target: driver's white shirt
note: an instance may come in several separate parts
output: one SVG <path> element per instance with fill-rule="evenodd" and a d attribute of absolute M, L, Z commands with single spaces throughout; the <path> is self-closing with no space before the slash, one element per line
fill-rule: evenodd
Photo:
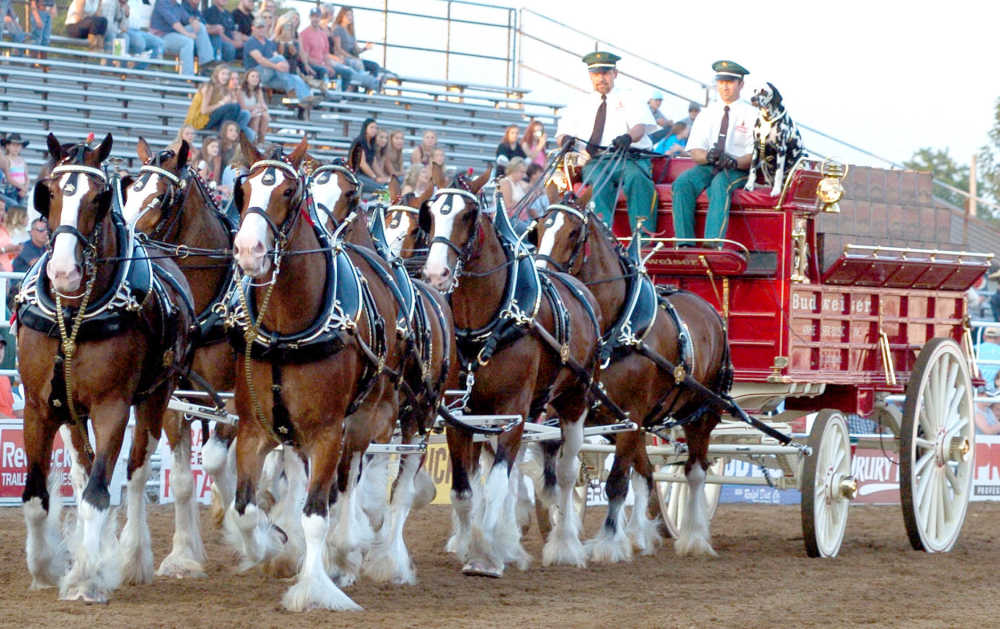
<path fill-rule="evenodd" d="M 730 109 L 729 122 L 724 152 L 735 158 L 752 153 L 753 146 L 753 129 L 757 116 L 757 109 L 747 101 L 739 100 L 729 104 Z M 697 149 L 710 150 L 716 143 L 720 131 L 720 127 L 726 104 L 720 100 L 709 105 L 695 118 L 686 145 L 686 150 Z"/>
<path fill-rule="evenodd" d="M 647 103 L 637 98 L 629 90 L 614 88 L 607 96 L 607 108 L 604 129 L 600 144 L 608 147 L 615 138 L 628 132 L 635 125 L 656 125 Z M 579 144 L 587 142 L 593 132 L 597 111 L 601 103 L 601 95 L 593 91 L 588 94 L 579 96 L 573 99 L 562 112 L 559 121 L 556 135 L 572 135 L 582 140 Z M 648 136 L 644 134 L 640 140 L 630 144 L 633 148 L 650 149 L 652 144 Z"/>

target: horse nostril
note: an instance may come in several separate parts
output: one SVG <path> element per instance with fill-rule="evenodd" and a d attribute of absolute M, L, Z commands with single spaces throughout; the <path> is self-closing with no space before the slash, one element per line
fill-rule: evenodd
<path fill-rule="evenodd" d="M 251 252 L 255 255 L 264 255 L 265 251 L 264 243 L 259 242 L 255 244 Z"/>
<path fill-rule="evenodd" d="M 441 275 L 442 278 L 447 278 L 450 273 L 450 269 L 446 267 L 442 270 Z"/>

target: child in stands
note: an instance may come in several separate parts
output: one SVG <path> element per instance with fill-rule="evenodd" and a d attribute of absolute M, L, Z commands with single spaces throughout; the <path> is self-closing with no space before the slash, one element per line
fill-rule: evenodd
<path fill-rule="evenodd" d="M 251 69 L 245 72 L 240 86 L 239 97 L 240 106 L 245 110 L 249 111 L 251 115 L 249 126 L 256 134 L 257 138 L 263 141 L 269 129 L 270 118 L 267 107 L 267 103 L 264 95 L 259 70 Z"/>
<path fill-rule="evenodd" d="M 30 180 L 25 159 L 20 155 L 22 148 L 29 143 L 21 138 L 20 133 L 13 133 L 0 141 L 0 145 L 4 148 L 3 160 L 0 160 L 0 168 L 3 172 L 7 184 L 3 191 L 3 195 L 16 201 L 15 205 L 25 205 L 30 188 Z"/>

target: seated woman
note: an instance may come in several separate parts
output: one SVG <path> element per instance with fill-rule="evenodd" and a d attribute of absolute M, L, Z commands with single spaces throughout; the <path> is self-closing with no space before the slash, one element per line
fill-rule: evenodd
<path fill-rule="evenodd" d="M 388 134 L 388 144 L 385 150 L 383 165 L 387 175 L 396 179 L 397 183 L 401 183 L 405 175 L 403 157 L 402 153 L 404 146 L 404 134 L 402 130 L 395 130 Z"/>
<path fill-rule="evenodd" d="M 251 117 L 248 125 L 251 130 L 255 132 L 257 138 L 263 141 L 269 130 L 270 117 L 266 100 L 261 83 L 260 71 L 254 68 L 244 72 L 238 94 L 238 98 L 241 108 L 249 112 Z"/>
<path fill-rule="evenodd" d="M 431 130 L 426 130 L 423 134 L 422 143 L 413 149 L 411 153 L 411 164 L 421 164 L 425 166 L 429 165 L 434 151 L 437 147 L 437 140 L 436 133 Z"/>
<path fill-rule="evenodd" d="M 504 210 L 510 218 L 512 225 L 517 233 L 522 233 L 527 229 L 528 221 L 522 218 L 525 208 L 516 206 L 525 196 L 527 189 L 525 178 L 528 169 L 523 158 L 516 157 L 509 161 L 506 171 L 506 176 L 499 181 L 499 189 L 502 197 Z"/>
<path fill-rule="evenodd" d="M 175 153 L 179 150 L 182 140 L 187 142 L 189 147 L 189 155 L 187 160 L 189 164 L 196 164 L 201 157 L 200 152 L 195 143 L 196 139 L 194 126 L 184 124 L 178 131 L 177 135 L 172 143 L 167 148 Z"/>
<path fill-rule="evenodd" d="M 413 164 L 410 168 L 406 175 L 401 191 L 402 196 L 411 193 L 418 197 L 423 196 L 426 192 L 428 188 L 433 186 L 431 168 L 420 164 Z"/>
<path fill-rule="evenodd" d="M 496 175 L 501 178 L 505 173 L 506 168 L 510 161 L 515 157 L 526 158 L 526 155 L 518 140 L 518 135 L 519 129 L 517 125 L 511 125 L 506 128 L 503 140 L 499 144 L 496 151 Z"/>
<path fill-rule="evenodd" d="M 383 189 L 388 181 L 387 177 L 380 177 L 375 171 L 373 166 L 375 161 L 375 141 L 378 131 L 378 126 L 374 119 L 368 118 L 362 123 L 361 131 L 350 147 L 349 154 L 357 160 L 355 164 L 355 172 L 362 185 L 362 192 L 371 192 Z"/>
<path fill-rule="evenodd" d="M 257 135 L 250 127 L 251 114 L 240 106 L 238 94 L 234 93 L 230 87 L 231 69 L 226 65 L 218 65 L 213 71 L 209 81 L 198 88 L 185 121 L 196 129 L 215 130 L 220 128 L 224 121 L 235 121 L 251 141 L 255 141 Z"/>
<path fill-rule="evenodd" d="M 355 36 L 353 9 L 344 6 L 338 13 L 335 20 L 332 35 L 334 42 L 333 54 L 343 59 L 345 64 L 356 70 L 364 71 L 378 79 L 377 88 L 373 91 L 380 92 L 385 79 L 392 74 L 383 70 L 376 62 L 360 58 L 360 54 L 373 47 L 372 42 L 366 42 L 362 48 Z"/>
<path fill-rule="evenodd" d="M 372 163 L 372 168 L 376 175 L 375 181 L 381 184 L 388 184 L 391 178 L 390 171 L 391 167 L 387 162 L 387 153 L 389 142 L 389 137 L 387 131 L 379 128 L 374 140 L 374 155 Z"/>

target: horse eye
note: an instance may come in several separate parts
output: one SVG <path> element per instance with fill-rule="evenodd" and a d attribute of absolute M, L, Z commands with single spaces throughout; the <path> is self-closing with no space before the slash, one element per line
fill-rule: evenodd
<path fill-rule="evenodd" d="M 286 188 L 283 193 L 283 196 L 287 197 L 291 197 L 293 192 L 291 188 Z"/>

